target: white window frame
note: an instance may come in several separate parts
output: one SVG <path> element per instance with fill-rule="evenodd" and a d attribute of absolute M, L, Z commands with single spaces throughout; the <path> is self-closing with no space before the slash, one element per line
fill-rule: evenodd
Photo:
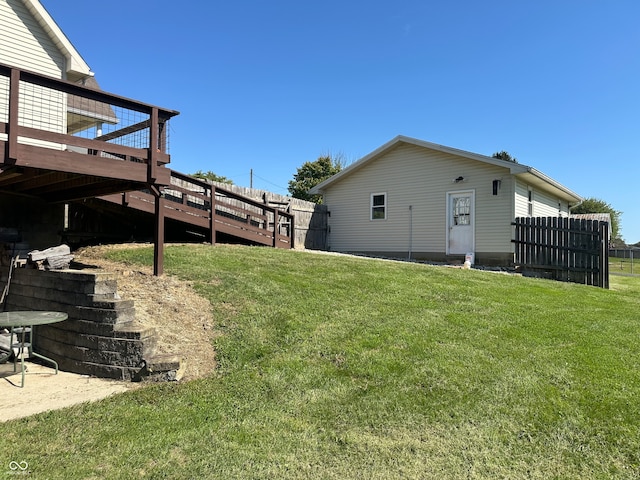
<path fill-rule="evenodd" d="M 534 201 L 535 203 L 534 196 L 534 192 L 533 188 L 529 187 L 528 188 L 528 199 L 527 203 L 528 207 L 528 215 L 529 217 L 533 217 L 534 211 Z"/>
<path fill-rule="evenodd" d="M 370 196 L 370 220 L 372 221 L 387 220 L 388 201 L 387 192 L 379 192 L 377 193 L 372 193 Z M 384 213 L 384 217 L 378 218 L 374 217 L 374 208 L 382 208 Z M 385 202 L 381 205 L 374 205 L 374 197 L 378 197 L 382 196 Z"/>

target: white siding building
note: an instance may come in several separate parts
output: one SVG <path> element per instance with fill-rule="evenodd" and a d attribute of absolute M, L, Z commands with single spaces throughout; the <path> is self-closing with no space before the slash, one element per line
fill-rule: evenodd
<path fill-rule="evenodd" d="M 439 261 L 462 259 L 469 253 L 474 253 L 476 263 L 491 264 L 509 264 L 513 262 L 512 222 L 516 216 L 568 216 L 570 207 L 582 201 L 580 196 L 529 166 L 459 150 L 407 137 L 399 136 L 312 189 L 310 193 L 321 193 L 330 212 L 328 246 L 333 251 Z"/>

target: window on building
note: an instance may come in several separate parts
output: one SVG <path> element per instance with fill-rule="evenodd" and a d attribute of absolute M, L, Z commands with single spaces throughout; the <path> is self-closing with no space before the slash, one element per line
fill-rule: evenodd
<path fill-rule="evenodd" d="M 533 216 L 534 204 L 534 200 L 533 191 L 530 187 L 528 190 L 528 216 L 532 217 Z"/>
<path fill-rule="evenodd" d="M 377 193 L 371 195 L 371 220 L 387 219 L 386 218 L 387 197 L 386 193 Z"/>

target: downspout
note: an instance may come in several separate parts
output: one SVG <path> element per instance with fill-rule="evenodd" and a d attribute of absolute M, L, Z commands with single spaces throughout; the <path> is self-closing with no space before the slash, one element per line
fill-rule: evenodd
<path fill-rule="evenodd" d="M 412 205 L 409 205 L 409 242 L 408 255 L 408 259 L 410 262 L 412 255 L 412 239 L 413 221 Z"/>

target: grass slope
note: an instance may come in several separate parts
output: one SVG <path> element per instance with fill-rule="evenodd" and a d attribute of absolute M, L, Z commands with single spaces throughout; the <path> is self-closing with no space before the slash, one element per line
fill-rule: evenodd
<path fill-rule="evenodd" d="M 640 283 L 636 278 L 614 277 L 612 290 L 476 271 L 259 248 L 223 246 L 167 247 L 164 268 L 170 273 L 191 280 L 199 292 L 210 300 L 221 335 L 216 339 L 220 368 L 215 376 L 184 384 L 154 385 L 100 402 L 48 413 L 1 425 L 6 461 L 27 461 L 34 478 L 594 478 L 637 478 L 640 474 L 640 350 L 637 333 Z M 113 255 L 121 261 L 151 263 L 151 249 L 118 251 Z"/>

